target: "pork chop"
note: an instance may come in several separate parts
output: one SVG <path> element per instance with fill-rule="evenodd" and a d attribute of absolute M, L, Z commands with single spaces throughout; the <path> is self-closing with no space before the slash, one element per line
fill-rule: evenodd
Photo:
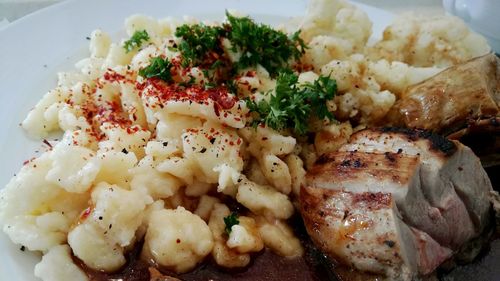
<path fill-rule="evenodd" d="M 458 200 L 455 194 L 462 200 L 476 228 L 477 233 L 481 233 L 489 219 L 491 204 L 484 204 L 489 201 L 489 195 L 492 188 L 491 183 L 480 161 L 470 149 L 457 141 L 450 141 L 445 138 L 427 131 L 418 129 L 390 128 L 382 128 L 373 130 L 362 130 L 352 135 L 349 143 L 343 146 L 340 151 L 356 151 L 387 153 L 398 153 L 419 156 L 421 165 L 421 178 L 424 195 L 431 205 L 439 209 L 444 213 L 449 212 L 450 201 Z"/>
<path fill-rule="evenodd" d="M 355 193 L 339 190 L 306 187 L 301 190 L 302 213 L 306 222 L 307 231 L 317 246 L 337 261 L 361 270 L 384 275 L 397 280 L 408 280 L 412 278 L 415 272 L 426 274 L 430 273 L 441 263 L 452 255 L 452 250 L 441 246 L 426 233 L 411 227 L 402 221 L 391 193 L 371 192 Z"/>
<path fill-rule="evenodd" d="M 308 232 L 317 246 L 333 258 L 361 270 L 385 275 L 395 279 L 408 280 L 416 276 L 429 274 L 461 248 L 468 241 L 480 235 L 491 220 L 489 194 L 492 189 L 491 184 L 479 161 L 469 148 L 455 141 L 451 141 L 423 130 L 385 128 L 363 130 L 352 135 L 350 141 L 336 152 L 322 155 L 308 172 L 300 194 L 301 212 Z"/>

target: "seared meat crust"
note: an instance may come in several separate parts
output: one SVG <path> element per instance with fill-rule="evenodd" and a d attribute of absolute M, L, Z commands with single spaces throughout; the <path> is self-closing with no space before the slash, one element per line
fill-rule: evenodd
<path fill-rule="evenodd" d="M 350 141 L 336 152 L 322 155 L 308 172 L 306 183 L 302 188 L 300 196 L 301 210 L 308 232 L 316 244 L 332 258 L 361 270 L 382 274 L 398 280 L 411 279 L 416 276 L 429 274 L 461 248 L 468 241 L 480 235 L 491 220 L 489 194 L 492 189 L 491 184 L 479 161 L 469 148 L 456 141 L 450 141 L 426 131 L 391 128 L 363 130 L 352 135 Z"/>

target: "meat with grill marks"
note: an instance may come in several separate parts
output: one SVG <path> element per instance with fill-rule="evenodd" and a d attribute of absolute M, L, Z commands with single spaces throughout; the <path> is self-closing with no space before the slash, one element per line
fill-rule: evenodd
<path fill-rule="evenodd" d="M 384 128 L 363 130 L 352 135 L 349 142 L 341 147 L 339 151 L 323 155 L 317 161 L 313 168 L 308 171 L 306 184 L 302 187 L 300 196 L 301 212 L 308 232 L 318 247 L 335 260 L 361 270 L 384 275 L 396 280 L 409 280 L 432 273 L 440 264 L 449 259 L 470 241 L 481 235 L 492 221 L 490 197 L 491 183 L 479 160 L 469 148 L 456 141 L 451 141 L 423 130 Z"/>

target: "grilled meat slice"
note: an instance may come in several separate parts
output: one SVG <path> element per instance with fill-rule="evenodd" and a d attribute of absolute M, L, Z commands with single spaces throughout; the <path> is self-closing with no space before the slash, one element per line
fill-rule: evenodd
<path fill-rule="evenodd" d="M 395 105 L 389 114 L 389 119 L 396 125 L 414 128 L 422 128 L 446 135 L 465 126 L 469 120 L 475 120 L 499 115 L 500 89 L 500 59 L 493 54 L 489 54 L 449 68 L 422 82 L 409 87 Z"/>
<path fill-rule="evenodd" d="M 313 187 L 347 191 L 352 193 L 379 192 L 391 194 L 401 214 L 411 226 L 415 226 L 427 233 L 443 245 L 454 249 L 458 248 L 466 241 L 475 236 L 476 232 L 473 224 L 469 217 L 466 207 L 455 192 L 452 187 L 444 201 L 441 209 L 433 206 L 428 202 L 422 189 L 421 174 L 422 170 L 419 157 L 398 153 L 388 152 L 384 153 L 372 152 L 352 151 L 350 152 L 339 152 L 323 155 L 308 173 L 308 186 Z"/>
<path fill-rule="evenodd" d="M 319 248 L 338 261 L 361 270 L 384 275 L 403 280 L 412 278 L 415 272 L 426 274 L 432 272 L 438 265 L 451 256 L 452 250 L 441 246 L 424 232 L 409 226 L 402 221 L 391 193 L 372 192 L 356 193 L 344 191 L 309 187 L 303 187 L 301 194 L 302 214 L 306 222 L 307 229 Z"/>
<path fill-rule="evenodd" d="M 476 234 L 481 232 L 489 221 L 491 205 L 484 202 L 489 202 L 489 194 L 492 189 L 491 183 L 479 160 L 469 148 L 456 141 L 450 141 L 442 137 L 424 130 L 397 128 L 384 128 L 372 130 L 363 130 L 352 135 L 349 143 L 343 146 L 339 151 L 355 151 L 389 153 L 398 153 L 419 156 L 421 165 L 421 179 L 424 195 L 431 205 L 439 209 L 443 213 L 448 212 L 450 201 L 457 200 L 455 193 L 462 200 L 476 228 Z"/>
<path fill-rule="evenodd" d="M 459 250 L 468 241 L 480 235 L 491 220 L 489 194 L 492 189 L 491 184 L 477 157 L 469 149 L 458 142 L 446 139 L 422 130 L 386 128 L 363 130 L 352 135 L 349 142 L 341 147 L 339 151 L 321 156 L 313 168 L 308 171 L 306 184 L 302 187 L 300 197 L 301 211 L 306 227 L 314 242 L 330 256 L 361 270 L 384 274 L 395 279 L 402 280 L 429 273 Z"/>

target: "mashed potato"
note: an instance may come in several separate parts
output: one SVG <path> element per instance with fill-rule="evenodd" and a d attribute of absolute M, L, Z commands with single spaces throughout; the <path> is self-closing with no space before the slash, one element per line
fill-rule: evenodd
<path fill-rule="evenodd" d="M 210 255 L 218 265 L 228 268 L 241 268 L 251 263 L 252 255 L 265 247 L 284 257 L 300 257 L 305 250 L 286 221 L 294 214 L 301 186 L 305 183 L 306 171 L 320 154 L 336 150 L 359 128 L 383 124 L 386 114 L 408 86 L 426 79 L 449 66 L 488 52 L 489 48 L 483 38 L 467 29 L 462 21 L 452 17 L 428 18 L 413 16 L 399 18 L 385 30 L 383 38 L 373 46 L 366 46 L 373 26 L 366 13 L 344 0 L 312 0 L 299 25 L 301 38 L 308 47 L 294 66 L 300 87 L 316 81 L 322 75 L 336 80 L 337 95 L 326 103 L 326 109 L 336 118 L 334 122 L 312 119 L 310 136 L 294 135 L 291 130 L 275 130 L 264 125 L 252 126 L 252 116 L 245 100 L 267 101 L 277 85 L 277 79 L 270 70 L 261 65 L 238 70 L 231 85 L 225 87 L 238 93 L 226 93 L 206 84 L 213 73 L 200 67 L 181 68 L 180 38 L 173 36 L 176 28 L 185 23 L 196 23 L 194 19 L 156 19 L 138 14 L 126 19 L 125 28 L 129 38 L 146 31 L 148 35 L 140 47 L 124 48 L 125 41 L 113 42 L 105 31 L 96 30 L 90 36 L 89 56 L 76 64 L 77 71 L 59 74 L 57 87 L 46 94 L 28 114 L 21 126 L 31 135 L 42 139 L 54 132 L 63 132 L 63 138 L 52 148 L 26 163 L 0 193 L 0 226 L 13 242 L 42 253 L 43 257 L 35 269 L 35 275 L 45 281 L 87 280 L 87 276 L 73 263 L 72 254 L 92 269 L 110 273 L 119 270 L 126 262 L 127 253 L 143 241 L 142 257 L 178 273 L 192 270 Z M 154 57 L 166 59 L 175 66 L 169 73 L 174 85 L 189 85 L 172 94 L 175 98 L 166 99 L 164 85 L 139 72 L 151 64 Z M 246 56 L 226 38 L 221 44 L 231 62 L 237 62 Z M 239 222 L 229 227 L 225 220 L 235 211 L 228 207 L 238 203 L 247 210 L 237 215 Z"/>

